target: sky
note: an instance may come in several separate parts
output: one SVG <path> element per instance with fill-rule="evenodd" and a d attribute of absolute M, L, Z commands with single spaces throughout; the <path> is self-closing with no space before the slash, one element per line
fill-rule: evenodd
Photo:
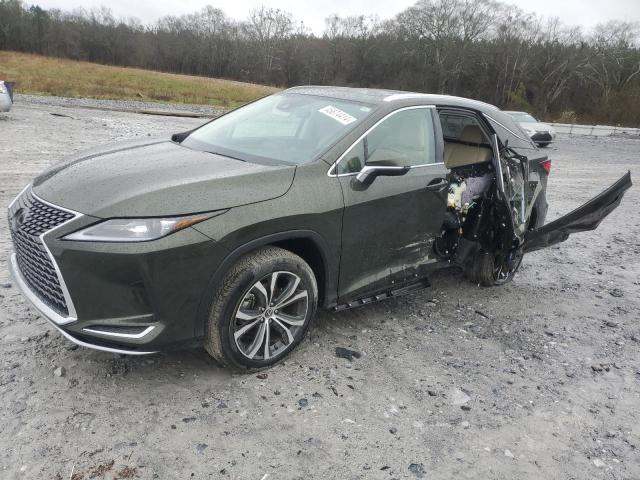
<path fill-rule="evenodd" d="M 194 12 L 207 5 L 222 9 L 229 16 L 236 19 L 245 19 L 250 10 L 262 4 L 291 12 L 298 21 L 302 20 L 306 26 L 316 33 L 323 33 L 325 18 L 334 12 L 340 15 L 376 14 L 382 18 L 389 18 L 413 4 L 416 0 L 315 0 L 311 1 L 295 0 L 109 0 L 25 0 L 29 4 L 37 4 L 44 8 L 58 8 L 69 10 L 78 7 L 90 8 L 104 5 L 110 8 L 117 17 L 136 17 L 144 23 L 152 22 L 165 15 L 177 15 Z M 548 16 L 558 16 L 565 24 L 582 26 L 588 29 L 600 22 L 615 19 L 640 22 L 640 0 L 507 0 L 507 3 L 514 4 L 526 11 Z"/>

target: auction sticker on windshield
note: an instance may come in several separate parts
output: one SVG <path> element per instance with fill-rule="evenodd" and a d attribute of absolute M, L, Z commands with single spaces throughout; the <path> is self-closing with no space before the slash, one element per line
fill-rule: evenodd
<path fill-rule="evenodd" d="M 324 114 L 332 118 L 342 124 L 347 125 L 356 121 L 356 118 L 341 110 L 335 107 L 328 105 L 318 110 L 319 112 Z"/>

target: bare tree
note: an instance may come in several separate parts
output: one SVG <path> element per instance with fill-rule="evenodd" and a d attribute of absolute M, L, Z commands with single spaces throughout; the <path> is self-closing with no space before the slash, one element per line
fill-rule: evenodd
<path fill-rule="evenodd" d="M 245 26 L 246 35 L 260 54 L 262 68 L 268 78 L 274 69 L 278 68 L 278 58 L 279 50 L 283 43 L 293 33 L 293 19 L 290 13 L 277 9 L 269 8 L 262 6 L 251 11 Z"/>
<path fill-rule="evenodd" d="M 640 36 L 638 24 L 624 21 L 607 22 L 586 33 L 577 27 L 569 28 L 557 19 L 539 17 L 497 0 L 421 0 L 392 18 L 382 19 L 372 16 L 328 16 L 323 36 L 316 36 L 287 12 L 263 6 L 253 10 L 245 20 L 232 20 L 222 10 L 208 6 L 194 13 L 166 17 L 148 26 L 135 20 L 116 18 L 109 9 L 46 10 L 37 6 L 27 6 L 18 0 L 0 0 L 0 49 L 40 53 L 107 64 L 128 65 L 174 72 L 220 77 L 285 86 L 303 83 L 330 84 L 393 88 L 462 95 L 485 100 L 498 105 L 527 109 L 546 118 L 556 118 L 568 110 L 584 120 L 640 125 Z"/>

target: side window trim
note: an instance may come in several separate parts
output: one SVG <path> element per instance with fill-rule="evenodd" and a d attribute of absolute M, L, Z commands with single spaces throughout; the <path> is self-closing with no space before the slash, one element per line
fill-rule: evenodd
<path fill-rule="evenodd" d="M 432 118 L 434 129 L 434 134 L 436 142 L 435 144 L 436 150 L 436 162 L 433 164 L 444 164 L 444 137 L 441 122 L 439 115 L 439 110 L 435 107 L 432 112 Z"/>
<path fill-rule="evenodd" d="M 403 107 L 389 113 L 379 120 L 372 126 L 368 129 L 345 150 L 336 161 L 332 164 L 326 174 L 331 177 L 340 177 L 357 175 L 359 172 L 344 173 L 338 174 L 337 169 L 339 163 L 351 150 L 357 144 L 364 139 L 365 141 L 365 151 L 366 149 L 366 139 L 367 135 L 388 118 L 400 112 L 417 109 L 436 109 L 436 105 L 417 105 L 413 106 Z M 436 160 L 439 160 L 438 153 L 438 142 L 435 119 L 432 113 L 431 117 L 434 128 L 434 140 L 436 144 Z M 443 162 L 436 162 L 419 165 L 416 165 L 408 167 L 411 169 L 443 164 Z"/>

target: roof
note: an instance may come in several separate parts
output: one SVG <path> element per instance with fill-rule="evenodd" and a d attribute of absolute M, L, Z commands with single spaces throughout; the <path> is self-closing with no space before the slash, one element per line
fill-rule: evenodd
<path fill-rule="evenodd" d="M 395 94 L 404 93 L 399 91 L 382 89 L 354 88 L 346 87 L 324 86 L 300 86 L 287 89 L 286 92 L 289 92 L 301 94 L 322 96 L 345 100 L 349 100 L 366 103 L 375 104 L 383 103 L 384 99 Z"/>
<path fill-rule="evenodd" d="M 417 104 L 443 105 L 475 108 L 479 110 L 485 110 L 496 111 L 498 108 L 490 104 L 475 100 L 456 96 L 401 91 L 395 90 L 341 87 L 327 86 L 302 86 L 291 88 L 285 91 L 300 94 L 314 95 L 373 104 L 381 104 L 395 102 L 401 102 L 405 103 L 409 100 L 415 100 Z"/>

